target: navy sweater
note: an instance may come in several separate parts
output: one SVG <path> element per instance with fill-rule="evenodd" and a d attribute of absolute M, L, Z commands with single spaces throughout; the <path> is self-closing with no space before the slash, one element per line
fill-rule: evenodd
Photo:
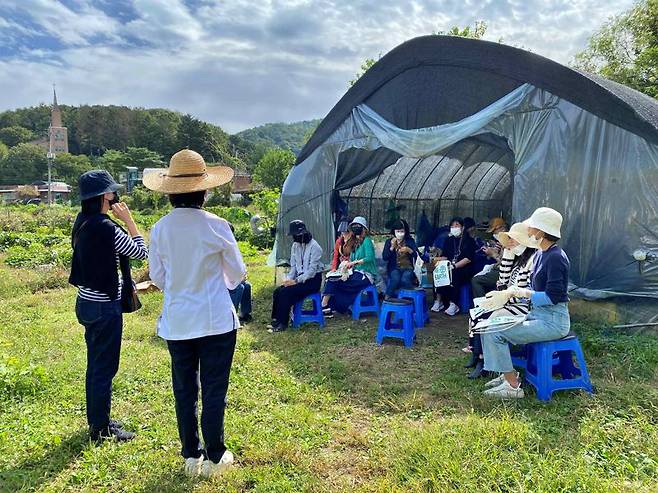
<path fill-rule="evenodd" d="M 568 257 L 562 249 L 556 245 L 554 245 L 546 251 L 539 250 L 535 256 L 531 282 L 532 288 L 535 293 L 532 298 L 534 304 L 539 305 L 564 303 L 570 301 L 567 293 L 570 264 Z"/>

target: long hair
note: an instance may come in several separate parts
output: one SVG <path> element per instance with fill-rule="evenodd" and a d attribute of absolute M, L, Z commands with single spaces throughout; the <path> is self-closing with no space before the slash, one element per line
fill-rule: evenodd
<path fill-rule="evenodd" d="M 515 256 L 512 267 L 512 269 L 525 266 L 536 251 L 534 248 L 527 247 L 523 253 L 519 256 Z"/>
<path fill-rule="evenodd" d="M 104 200 L 104 195 L 105 194 L 93 197 L 81 201 L 81 212 L 88 215 L 95 214 L 100 214 L 101 212 Z"/>

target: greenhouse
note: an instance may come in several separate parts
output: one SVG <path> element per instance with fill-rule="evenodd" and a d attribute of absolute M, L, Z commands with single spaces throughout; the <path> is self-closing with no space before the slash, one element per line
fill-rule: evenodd
<path fill-rule="evenodd" d="M 303 219 L 323 248 L 328 262 L 335 237 L 335 220 L 346 206 L 350 216 L 363 215 L 369 220 L 372 233 L 385 233 L 386 211 L 394 204 L 413 228 L 423 213 L 435 227 L 446 224 L 453 215 L 472 216 L 478 221 L 501 215 L 511 222 L 526 218 L 537 206 L 549 206 L 564 213 L 563 246 L 571 260 L 572 294 L 591 299 L 621 296 L 658 299 L 658 264 L 650 261 L 658 254 L 658 102 L 618 83 L 571 69 L 532 53 L 497 43 L 447 36 L 427 36 L 410 40 L 385 55 L 352 86 L 325 118 L 301 152 L 283 187 L 276 246 L 276 261 L 286 261 L 290 245 L 285 226 L 292 219 Z"/>

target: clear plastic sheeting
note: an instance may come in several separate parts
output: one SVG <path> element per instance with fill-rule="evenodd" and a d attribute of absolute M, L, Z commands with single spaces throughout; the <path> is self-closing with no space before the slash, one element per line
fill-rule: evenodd
<path fill-rule="evenodd" d="M 334 234 L 330 196 L 336 189 L 349 199 L 350 211 L 367 209 L 374 226 L 379 223 L 379 215 L 389 200 L 407 205 L 404 215 L 412 225 L 424 209 L 437 226 L 446 219 L 444 213 L 431 208 L 441 203 L 441 210 L 468 210 L 468 200 L 474 217 L 483 218 L 511 207 L 511 220 L 523 220 L 538 206 L 549 206 L 561 211 L 564 217 L 562 246 L 570 257 L 573 293 L 589 299 L 623 296 L 658 298 L 658 264 L 646 264 L 641 274 L 631 254 L 640 248 L 658 255 L 658 146 L 544 90 L 525 84 L 496 102 L 459 122 L 421 129 L 400 129 L 363 107 L 356 107 L 345 121 L 303 161 L 293 168 L 283 188 L 276 256 L 279 261 L 287 259 L 290 245 L 284 233 L 290 219 L 303 219 L 323 248 L 328 263 L 333 246 Z M 508 150 L 489 138 L 492 134 L 506 142 Z"/>

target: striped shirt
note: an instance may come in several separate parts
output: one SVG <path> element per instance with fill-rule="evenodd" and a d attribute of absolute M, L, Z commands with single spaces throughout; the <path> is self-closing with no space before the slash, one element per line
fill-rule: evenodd
<path fill-rule="evenodd" d="M 118 227 L 115 227 L 115 254 L 117 269 L 119 268 L 119 254 L 123 255 L 133 259 L 144 260 L 148 257 L 148 251 L 143 237 L 139 235 L 131 237 Z M 78 288 L 78 296 L 82 299 L 87 301 L 104 302 L 108 302 L 112 301 L 107 294 L 80 286 Z M 117 295 L 116 299 L 120 299 L 122 284 L 121 276 L 119 273 L 119 282 Z"/>

